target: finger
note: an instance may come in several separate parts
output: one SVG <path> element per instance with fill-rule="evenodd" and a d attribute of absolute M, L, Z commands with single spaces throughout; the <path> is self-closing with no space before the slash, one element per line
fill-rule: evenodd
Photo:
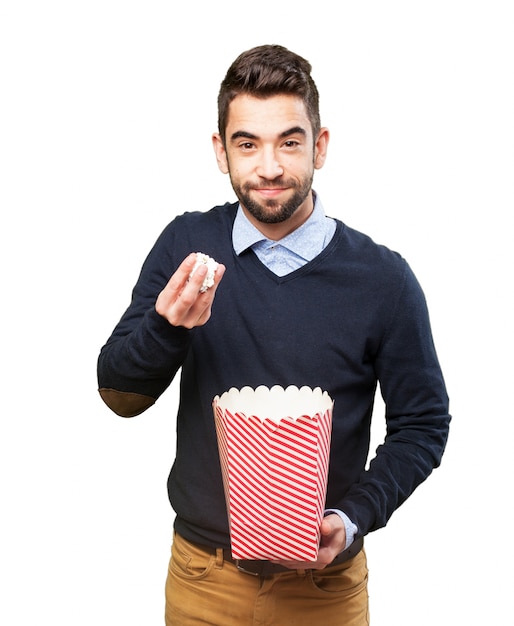
<path fill-rule="evenodd" d="M 181 292 L 180 293 L 180 299 L 191 306 L 196 302 L 198 298 L 207 293 L 207 291 L 201 291 L 204 280 L 208 274 L 208 269 L 205 265 L 201 265 L 195 270 L 193 274 L 189 274 Z"/>
<path fill-rule="evenodd" d="M 317 561 L 295 561 L 283 560 L 271 561 L 281 565 L 290 569 L 302 570 L 307 569 L 323 569 L 332 562 L 336 555 L 331 550 L 322 548 L 319 551 Z"/>
<path fill-rule="evenodd" d="M 216 290 L 221 280 L 226 269 L 224 265 L 220 264 L 215 271 L 214 282 L 213 286 L 203 292 L 199 290 L 203 282 L 202 276 L 207 271 L 205 267 L 199 267 L 195 272 L 193 276 L 180 293 L 174 304 L 168 320 L 175 325 L 180 325 L 191 328 L 205 324 L 209 319 L 211 315 L 211 309 Z M 201 274 L 199 278 L 195 277 L 197 273 Z"/>
<path fill-rule="evenodd" d="M 203 284 L 208 272 L 208 268 L 204 265 L 198 267 L 186 283 L 180 295 L 180 300 L 184 302 L 187 306 L 191 307 L 197 303 L 199 307 L 205 309 L 211 305 L 215 295 L 216 290 L 222 278 L 226 268 L 223 264 L 218 264 L 214 273 L 213 279 L 214 281 L 212 286 L 202 290 Z"/>
<path fill-rule="evenodd" d="M 226 269 L 224 265 L 219 264 L 215 271 L 214 278 L 214 285 L 203 292 L 198 291 L 190 296 L 195 299 L 189 310 L 190 323 L 194 326 L 202 325 L 207 322 L 211 315 L 211 308 L 215 297 L 216 291 L 222 279 Z M 181 295 L 180 299 L 187 299 L 187 293 L 185 296 Z"/>
<path fill-rule="evenodd" d="M 192 253 L 186 257 L 173 274 L 169 280 L 164 290 L 169 298 L 173 301 L 181 293 L 188 281 L 192 270 L 196 262 L 196 253 Z"/>
<path fill-rule="evenodd" d="M 180 265 L 171 277 L 159 296 L 157 302 L 157 311 L 166 316 L 174 308 L 174 318 L 179 319 L 193 306 L 196 301 L 207 270 L 205 266 L 198 267 L 191 277 L 191 273 L 196 263 L 196 253 L 191 253 Z"/>
<path fill-rule="evenodd" d="M 213 286 L 205 291 L 200 291 L 208 270 L 205 265 L 200 265 L 191 276 L 191 272 L 196 264 L 197 257 L 196 253 L 192 253 L 181 263 L 157 298 L 156 307 L 157 312 L 164 317 L 174 326 L 182 326 L 189 328 L 205 324 L 211 316 L 211 308 L 215 293 L 225 271 L 225 265 L 219 264 L 215 272 Z"/>
<path fill-rule="evenodd" d="M 322 521 L 320 527 L 320 533 L 325 536 L 331 534 L 333 530 L 333 529 L 328 517 L 325 517 Z"/>

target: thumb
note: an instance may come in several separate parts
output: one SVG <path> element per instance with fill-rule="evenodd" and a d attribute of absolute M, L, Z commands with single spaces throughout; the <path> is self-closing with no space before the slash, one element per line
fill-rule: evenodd
<path fill-rule="evenodd" d="M 334 517 L 333 515 L 329 515 L 324 518 L 323 519 L 320 528 L 320 532 L 322 536 L 326 537 L 333 533 L 335 529 L 332 524 L 330 518 Z"/>

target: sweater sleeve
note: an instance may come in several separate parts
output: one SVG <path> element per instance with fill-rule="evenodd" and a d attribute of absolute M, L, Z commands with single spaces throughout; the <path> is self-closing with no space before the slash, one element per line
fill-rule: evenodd
<path fill-rule="evenodd" d="M 350 488 L 339 506 L 358 527 L 358 535 L 363 535 L 385 525 L 392 514 L 430 474 L 432 470 L 440 464 L 448 436 L 450 419 L 446 389 L 433 342 L 427 307 L 423 293 L 410 268 L 406 264 L 403 287 L 375 361 L 375 368 L 386 410 L 386 436 L 383 444 L 379 447 L 367 470 L 363 471 L 358 482 Z"/>
<path fill-rule="evenodd" d="M 169 279 L 175 268 L 171 257 L 169 241 L 171 235 L 166 230 L 161 236 L 145 261 L 139 278 L 133 291 L 131 303 L 100 352 L 97 367 L 99 393 L 106 404 L 117 414 L 126 417 L 131 417 L 141 413 L 151 406 L 170 384 L 183 362 L 189 346 L 190 331 L 182 327 L 173 327 L 155 311 L 155 302 L 158 295 Z"/>

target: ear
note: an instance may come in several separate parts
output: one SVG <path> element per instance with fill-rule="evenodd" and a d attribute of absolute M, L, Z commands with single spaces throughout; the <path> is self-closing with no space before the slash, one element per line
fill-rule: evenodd
<path fill-rule="evenodd" d="M 315 143 L 314 158 L 314 165 L 315 169 L 321 169 L 325 163 L 327 152 L 329 140 L 329 132 L 327 128 L 321 128 L 318 134 L 317 139 Z"/>
<path fill-rule="evenodd" d="M 227 154 L 223 142 L 219 133 L 215 133 L 212 137 L 212 141 L 219 169 L 223 174 L 227 174 L 229 172 Z"/>

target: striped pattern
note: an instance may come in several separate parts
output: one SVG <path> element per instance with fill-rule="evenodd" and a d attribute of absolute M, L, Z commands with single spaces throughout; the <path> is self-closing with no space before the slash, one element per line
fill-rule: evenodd
<path fill-rule="evenodd" d="M 220 455 L 229 514 L 233 557 L 241 559 L 279 559 L 309 561 L 316 560 L 319 542 L 319 529 L 323 516 L 328 470 L 332 410 L 312 416 L 304 416 L 297 419 L 283 418 L 278 424 L 274 421 L 230 412 L 214 403 L 214 410 Z"/>

